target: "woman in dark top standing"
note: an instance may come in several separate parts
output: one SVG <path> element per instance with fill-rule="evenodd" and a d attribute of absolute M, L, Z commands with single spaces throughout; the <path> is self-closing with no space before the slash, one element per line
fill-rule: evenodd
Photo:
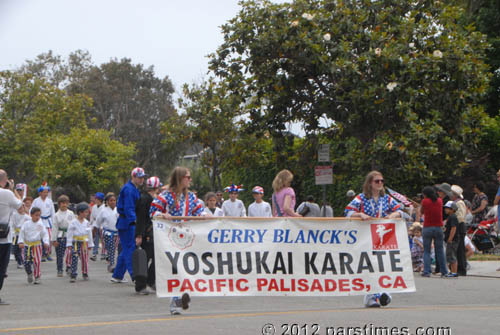
<path fill-rule="evenodd" d="M 423 233 L 424 257 L 424 271 L 421 276 L 430 277 L 431 271 L 431 244 L 434 239 L 436 258 L 440 266 L 440 271 L 443 277 L 448 277 L 448 271 L 446 265 L 443 243 L 444 236 L 442 228 L 443 224 L 442 214 L 443 208 L 443 204 L 441 198 L 438 197 L 434 188 L 432 187 L 428 186 L 423 189 L 424 198 L 421 204 L 421 211 L 424 216 Z"/>
<path fill-rule="evenodd" d="M 473 191 L 475 194 L 472 201 L 472 209 L 471 213 L 473 214 L 473 223 L 478 224 L 485 219 L 488 209 L 487 210 L 488 202 L 488 197 L 484 192 L 485 186 L 483 182 L 479 181 L 473 185 Z"/>

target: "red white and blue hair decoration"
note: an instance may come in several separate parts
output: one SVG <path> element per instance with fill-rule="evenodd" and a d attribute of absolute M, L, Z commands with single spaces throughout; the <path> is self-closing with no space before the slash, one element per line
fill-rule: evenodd
<path fill-rule="evenodd" d="M 158 188 L 162 186 L 162 183 L 161 183 L 159 178 L 155 176 L 148 178 L 146 182 L 146 186 L 150 188 Z"/>
<path fill-rule="evenodd" d="M 260 186 L 256 186 L 252 189 L 252 193 L 263 194 L 264 194 L 264 189 Z"/>
<path fill-rule="evenodd" d="M 41 186 L 37 189 L 37 192 L 40 193 L 44 191 L 44 190 L 48 190 L 46 191 L 50 192 L 50 187 L 48 186 L 46 181 L 44 181 Z"/>
<path fill-rule="evenodd" d="M 224 190 L 224 191 L 229 193 L 236 192 L 238 193 L 245 190 L 241 187 L 244 185 L 238 185 L 230 184 L 232 185 L 227 187 Z"/>

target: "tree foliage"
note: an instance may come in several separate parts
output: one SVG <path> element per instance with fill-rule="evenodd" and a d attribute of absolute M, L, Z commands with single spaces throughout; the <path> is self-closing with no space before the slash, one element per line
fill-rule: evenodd
<path fill-rule="evenodd" d="M 470 0 L 466 1 L 460 1 L 467 9 L 467 15 L 465 15 L 465 20 L 466 24 L 473 24 L 478 30 L 487 35 L 487 38 L 490 45 L 486 53 L 487 57 L 486 61 L 489 66 L 492 77 L 485 103 L 485 108 L 488 114 L 493 117 L 499 115 L 500 111 L 500 0 Z"/>
<path fill-rule="evenodd" d="M 123 143 L 134 143 L 137 149 L 135 158 L 138 165 L 143 166 L 148 173 L 161 175 L 176 161 L 178 151 L 169 153 L 161 143 L 160 130 L 160 124 L 174 115 L 173 96 L 174 86 L 168 77 L 161 79 L 156 76 L 153 67 L 145 67 L 141 64 L 133 64 L 131 59 L 124 58 L 120 60 L 113 59 L 98 66 L 93 63 L 90 55 L 87 51 L 77 50 L 69 55 L 67 60 L 55 55 L 50 51 L 38 56 L 33 60 L 29 60 L 20 68 L 18 72 L 30 74 L 38 78 L 42 78 L 54 85 L 72 94 L 84 94 L 93 99 L 93 106 L 88 115 L 89 127 L 109 130 L 113 139 L 119 140 Z"/>
<path fill-rule="evenodd" d="M 0 166 L 16 179 L 22 179 L 27 182 L 31 181 L 34 177 L 34 168 L 36 160 L 42 151 L 43 144 L 50 136 L 67 135 L 72 127 L 85 127 L 85 115 L 91 105 L 91 99 L 82 95 L 70 95 L 40 79 L 27 74 L 22 74 L 5 71 L 0 73 L 0 153 Z"/>
<path fill-rule="evenodd" d="M 164 142 L 171 147 L 177 146 L 185 140 L 194 145 L 202 145 L 201 164 L 209 174 L 212 190 L 221 189 L 221 174 L 223 170 L 223 162 L 227 160 L 231 149 L 237 136 L 237 130 L 236 119 L 239 114 L 239 100 L 235 97 L 230 95 L 224 85 L 209 79 L 201 84 L 192 86 L 184 85 L 183 90 L 184 97 L 179 100 L 179 105 L 183 112 L 170 122 L 163 123 Z"/>
<path fill-rule="evenodd" d="M 337 163 L 342 164 L 345 171 L 360 171 L 391 166 L 387 174 L 395 179 L 418 185 L 454 174 L 460 174 L 477 147 L 484 112 L 478 104 L 487 90 L 488 74 L 484 61 L 487 44 L 484 36 L 469 26 L 463 27 L 457 24 L 461 9 L 439 2 L 377 1 L 366 0 L 352 1 L 336 1 L 318 0 L 276 4 L 263 0 L 241 2 L 242 8 L 238 15 L 223 26 L 224 41 L 211 58 L 211 69 L 226 82 L 233 93 L 245 100 L 250 117 L 250 129 L 256 131 L 269 130 L 272 136 L 282 133 L 288 122 L 304 122 L 306 133 L 324 133 L 338 145 Z M 332 128 L 326 131 L 319 122 L 324 117 L 332 122 Z"/>
<path fill-rule="evenodd" d="M 135 164 L 133 157 L 135 149 L 133 144 L 125 145 L 116 140 L 112 140 L 109 131 L 103 130 L 88 129 L 84 127 L 72 128 L 70 134 L 55 134 L 51 136 L 44 142 L 40 155 L 37 160 L 35 171 L 40 180 L 46 180 L 51 185 L 80 190 L 81 200 L 85 199 L 93 192 L 106 190 L 117 190 L 121 182 L 127 179 L 128 175 Z"/>

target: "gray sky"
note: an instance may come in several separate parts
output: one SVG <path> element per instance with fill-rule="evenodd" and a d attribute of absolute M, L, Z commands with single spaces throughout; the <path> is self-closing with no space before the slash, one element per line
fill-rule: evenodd
<path fill-rule="evenodd" d="M 131 58 L 133 63 L 141 63 L 147 66 L 154 65 L 156 76 L 163 77 L 168 75 L 178 90 L 183 83 L 199 82 L 207 70 L 207 54 L 214 52 L 223 41 L 220 26 L 236 15 L 240 8 L 237 0 L 43 0 L 0 0 L 0 70 L 12 69 L 21 65 L 25 60 L 34 58 L 41 53 L 51 50 L 64 58 L 71 52 L 80 49 L 89 50 L 95 64 L 106 62 L 115 57 L 119 59 L 124 57 Z"/>
<path fill-rule="evenodd" d="M 131 58 L 133 63 L 140 63 L 148 67 L 153 65 L 157 76 L 161 78 L 168 75 L 174 84 L 178 95 L 182 84 L 187 83 L 200 82 L 206 75 L 208 68 L 207 54 L 214 52 L 223 41 L 220 27 L 239 12 L 238 0 L 69 0 L 0 0 L 0 70 L 15 69 L 26 61 L 50 50 L 66 59 L 70 52 L 80 49 L 89 51 L 95 64 L 100 64 L 108 61 L 112 58 Z M 289 125 L 289 130 L 298 133 L 302 133 L 299 125 Z M 274 0 L 275 3 L 282 3 L 288 0 Z"/>

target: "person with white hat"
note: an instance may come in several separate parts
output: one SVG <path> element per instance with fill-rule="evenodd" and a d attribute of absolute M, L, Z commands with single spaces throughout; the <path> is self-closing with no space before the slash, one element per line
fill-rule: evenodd
<path fill-rule="evenodd" d="M 452 191 L 451 196 L 451 200 L 457 205 L 457 209 L 455 213 L 458 220 L 458 224 L 456 233 L 458 236 L 458 245 L 456 255 L 458 264 L 457 269 L 459 275 L 466 275 L 467 268 L 466 251 L 465 241 L 466 229 L 466 223 L 467 207 L 463 199 L 463 190 L 460 186 L 456 185 L 452 185 L 451 188 Z"/>
<path fill-rule="evenodd" d="M 464 223 L 465 223 L 465 219 L 467 212 L 467 208 L 465 203 L 463 200 L 463 190 L 460 186 L 456 185 L 452 185 L 451 188 L 451 200 L 457 204 L 458 208 L 456 214 L 459 222 Z"/>

